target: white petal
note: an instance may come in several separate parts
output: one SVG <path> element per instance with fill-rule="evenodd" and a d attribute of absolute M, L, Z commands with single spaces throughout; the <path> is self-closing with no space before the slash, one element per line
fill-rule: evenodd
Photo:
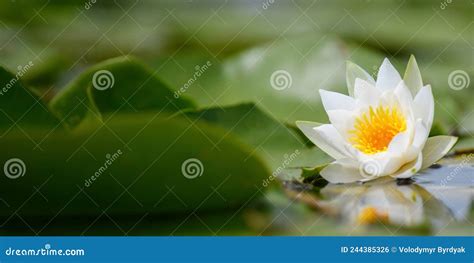
<path fill-rule="evenodd" d="M 403 79 L 413 95 L 417 94 L 419 90 L 423 87 L 422 79 L 420 71 L 414 56 L 412 55 L 411 55 L 405 72 L 404 77 Z"/>
<path fill-rule="evenodd" d="M 415 160 L 420 153 L 422 153 L 422 150 L 419 148 L 414 147 L 411 145 L 410 145 L 407 151 L 403 154 L 402 159 L 401 166 L 404 162 L 405 163 Z"/>
<path fill-rule="evenodd" d="M 380 105 L 390 106 L 399 105 L 399 100 L 397 96 L 395 95 L 394 90 L 396 89 L 391 89 L 393 90 L 389 90 L 383 91 L 381 95 L 380 96 Z"/>
<path fill-rule="evenodd" d="M 376 87 L 382 90 L 390 90 L 395 88 L 402 79 L 401 78 L 398 72 L 393 66 L 387 58 L 385 58 L 380 68 L 379 69 L 376 82 Z"/>
<path fill-rule="evenodd" d="M 346 154 L 343 146 L 345 143 L 333 125 L 327 124 L 321 124 L 313 122 L 301 121 L 297 121 L 296 124 L 298 128 L 302 131 L 304 135 L 310 139 L 316 146 L 333 158 L 336 159 L 342 158 L 346 156 Z"/>
<path fill-rule="evenodd" d="M 423 121 L 427 129 L 430 130 L 432 125 L 434 114 L 434 100 L 430 84 L 426 86 L 422 87 L 415 97 L 413 103 L 413 109 L 415 118 L 421 118 Z"/>
<path fill-rule="evenodd" d="M 397 98 L 398 102 L 400 105 L 403 114 L 407 117 L 412 117 L 413 99 L 413 98 L 410 92 L 403 81 L 400 81 L 394 91 L 394 93 Z"/>
<path fill-rule="evenodd" d="M 366 173 L 366 175 L 373 175 L 379 177 L 391 174 L 395 172 L 406 162 L 404 157 L 399 154 L 395 154 L 391 152 L 384 152 L 372 155 L 365 155 L 364 157 L 358 156 L 359 161 L 360 171 Z"/>
<path fill-rule="evenodd" d="M 434 163 L 440 159 L 449 152 L 449 151 L 454 145 L 457 142 L 458 138 L 453 136 L 435 136 L 427 139 L 426 143 L 422 151 L 423 155 L 423 159 L 422 170 L 430 166 Z"/>
<path fill-rule="evenodd" d="M 354 128 L 354 124 L 355 118 L 354 114 L 352 111 L 342 110 L 331 110 L 327 112 L 328 117 L 331 123 L 336 129 L 343 138 L 343 139 L 347 139 L 349 136 L 348 132 Z"/>
<path fill-rule="evenodd" d="M 375 86 L 375 81 L 372 76 L 359 66 L 354 63 L 347 61 L 346 66 L 346 79 L 348 90 L 350 96 L 354 96 L 354 91 L 355 87 L 356 79 L 362 79 Z"/>
<path fill-rule="evenodd" d="M 407 122 L 413 121 L 415 119 L 413 111 L 413 97 L 412 97 L 410 92 L 407 87 L 403 81 L 400 81 L 400 82 L 395 89 L 393 93 L 397 99 L 399 107 Z"/>
<path fill-rule="evenodd" d="M 367 104 L 372 106 L 376 106 L 379 102 L 379 98 L 382 92 L 378 89 L 372 84 L 362 79 L 358 78 L 355 81 L 354 94 L 354 98 L 359 102 L 363 104 Z"/>
<path fill-rule="evenodd" d="M 416 122 L 415 127 L 414 135 L 412 145 L 413 146 L 416 148 L 421 149 L 423 148 L 429 135 L 429 130 L 426 128 L 421 119 L 420 119 Z"/>
<path fill-rule="evenodd" d="M 359 169 L 352 167 L 343 165 L 337 162 L 333 162 L 324 168 L 319 174 L 330 183 L 349 183 L 358 181 L 364 179 L 359 172 Z"/>
<path fill-rule="evenodd" d="M 398 156 L 393 155 L 390 157 L 388 157 L 389 159 L 383 162 L 383 164 L 381 173 L 382 177 L 384 175 L 389 175 L 394 173 L 399 170 L 402 165 L 407 162 L 407 156 L 403 156 L 398 155 Z"/>
<path fill-rule="evenodd" d="M 345 157 L 345 158 L 338 159 L 336 162 L 341 165 L 347 167 L 351 167 L 355 168 L 359 167 L 359 162 L 356 160 L 352 158 Z"/>
<path fill-rule="evenodd" d="M 326 111 L 333 110 L 337 110 L 341 109 L 348 110 L 353 110 L 355 106 L 355 102 L 353 98 L 349 96 L 340 93 L 328 91 L 321 89 L 319 91 L 323 105 Z"/>
<path fill-rule="evenodd" d="M 402 132 L 396 135 L 389 144 L 388 147 L 387 151 L 398 155 L 403 153 L 404 152 L 405 152 L 409 145 L 412 136 L 411 132 L 413 131 L 406 130 L 405 132 Z"/>
<path fill-rule="evenodd" d="M 389 175 L 394 173 L 400 169 L 405 163 L 414 161 L 419 155 L 428 135 L 428 133 L 421 120 L 420 120 L 412 127 L 407 127 L 406 131 L 395 136 L 390 143 L 387 151 L 373 157 L 380 161 L 381 165 L 382 175 Z"/>
<path fill-rule="evenodd" d="M 420 153 L 416 159 L 410 162 L 405 164 L 395 173 L 391 175 L 392 177 L 397 178 L 408 178 L 412 176 L 417 173 L 420 169 L 422 165 L 422 159 L 423 161 L 422 153 Z"/>

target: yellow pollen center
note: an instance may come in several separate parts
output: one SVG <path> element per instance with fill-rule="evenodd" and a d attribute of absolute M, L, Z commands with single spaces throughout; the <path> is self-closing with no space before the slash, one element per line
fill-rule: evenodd
<path fill-rule="evenodd" d="M 374 154 L 380 152 L 386 151 L 390 142 L 397 134 L 406 130 L 406 121 L 401 112 L 395 107 L 387 107 L 379 106 L 376 108 L 370 107 L 368 112 L 364 113 L 355 120 L 354 129 L 348 132 L 352 135 L 348 140 L 359 150 L 367 154 Z"/>
<path fill-rule="evenodd" d="M 379 211 L 375 208 L 370 206 L 365 208 L 364 208 L 359 215 L 357 219 L 358 223 L 361 224 L 374 224 L 378 222 L 385 223 L 383 222 L 388 222 L 388 213 Z"/>

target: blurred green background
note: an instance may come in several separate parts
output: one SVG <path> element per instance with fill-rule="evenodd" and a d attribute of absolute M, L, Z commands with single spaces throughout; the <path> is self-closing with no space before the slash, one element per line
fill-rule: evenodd
<path fill-rule="evenodd" d="M 258 45 L 253 53 L 268 49 L 263 55 L 267 61 L 257 68 L 262 76 L 267 69 L 280 62 L 292 74 L 294 91 L 283 96 L 306 97 L 308 104 L 318 101 L 317 88 L 345 90 L 343 60 L 352 60 L 372 73 L 376 71 L 383 57 L 388 57 L 402 73 L 409 55 L 415 54 L 426 82 L 434 87 L 437 99 L 446 99 L 442 105 L 437 104 L 437 116 L 443 118 L 445 128 L 463 132 L 457 125 L 462 122 L 464 128 L 473 131 L 472 123 L 467 120 L 471 111 L 469 103 L 455 103 L 473 93 L 467 88 L 455 93 L 448 86 L 448 75 L 455 70 L 462 70 L 472 76 L 473 51 L 472 1 L 320 1 L 266 1 L 34 1 L 6 1 L 1 4 L 1 63 L 12 70 L 31 61 L 37 65 L 23 78 L 28 85 L 48 90 L 52 85 L 57 91 L 87 67 L 108 58 L 132 54 L 146 61 L 171 88 L 178 89 L 194 72 L 194 67 L 210 60 L 216 62 L 213 71 L 223 71 L 236 77 L 246 72 L 233 72 L 236 63 L 252 72 L 251 52 L 242 52 Z M 199 86 L 188 91 L 202 105 L 225 104 L 251 100 L 260 95 L 268 95 L 259 90 L 246 93 L 246 82 L 268 80 L 254 71 L 251 76 L 238 80 L 242 87 L 222 94 L 225 89 L 206 85 L 211 76 L 201 79 L 206 90 Z M 285 108 L 269 104 L 287 103 L 292 98 L 280 99 L 278 95 L 268 94 L 275 97 L 273 103 L 263 101 L 277 116 L 290 121 L 300 118 L 319 120 L 320 116 L 310 117 L 306 105 L 290 115 Z M 316 75 L 317 82 L 304 75 Z M 315 90 L 310 95 L 307 90 Z"/>
<path fill-rule="evenodd" d="M 1 229 L 6 234 L 213 235 L 281 234 L 298 235 L 399 234 L 472 234 L 472 179 L 472 158 L 466 162 L 460 157 L 453 163 L 466 169 L 464 183 L 456 185 L 468 198 L 466 219 L 460 223 L 446 218 L 434 228 L 428 227 L 425 220 L 415 228 L 377 224 L 371 228 L 351 226 L 331 216 L 333 212 L 291 198 L 289 193 L 306 186 L 275 183 L 261 188 L 262 181 L 270 177 L 296 150 L 298 157 L 278 176 L 285 180 L 300 179 L 301 168 L 326 163 L 329 159 L 305 141 L 294 129 L 294 120 L 328 122 L 317 93 L 320 88 L 346 92 L 345 62 L 350 59 L 374 75 L 385 56 L 403 73 L 410 54 L 415 55 L 425 83 L 432 85 L 436 103 L 434 133 L 461 136 L 456 151 L 469 153 L 474 145 L 474 93 L 472 85 L 474 54 L 473 1 L 372 1 L 283 1 L 275 0 L 253 1 L 104 1 L 16 0 L 0 2 L 0 64 L 14 74 L 31 62 L 33 66 L 21 77 L 21 83 L 46 105 L 19 122 L 11 117 L 2 124 L 2 161 L 18 155 L 27 163 L 27 174 L 19 180 L 2 179 L 5 223 Z M 103 162 L 104 156 L 123 149 L 124 155 L 96 187 L 84 188 L 83 183 Z M 96 91 L 89 94 L 91 74 L 100 69 L 110 70 L 116 79 L 112 97 Z M 182 161 L 194 156 L 204 163 L 204 174 L 200 183 L 177 179 Z M 270 83 L 271 73 L 282 68 L 291 74 L 291 87 L 283 90 L 272 89 Z M 2 111 L 22 115 L 32 104 L 21 106 L 20 99 L 2 98 Z M 457 89 L 450 87 L 450 73 L 464 71 L 468 83 Z M 327 197 L 317 184 L 312 190 L 316 201 Z M 95 128 L 82 133 L 67 130 L 90 124 Z M 129 100 L 138 85 L 146 90 Z M 69 95 L 58 98 L 57 94 L 64 89 L 73 90 Z M 44 115 L 46 109 L 51 109 L 58 121 Z M 104 118 L 107 125 L 94 127 L 97 120 Z M 133 181 L 137 174 L 145 174 L 146 180 Z M 163 152 L 168 152 L 155 165 L 156 157 Z M 209 65 L 198 78 L 194 74 Z M 426 218 L 440 218 L 444 216 L 429 214 Z M 440 209 L 436 203 L 427 211 Z M 35 202 L 25 202 L 31 195 Z M 420 196 L 429 199 L 422 189 Z M 4 84 L 10 80 L 5 72 Z M 46 181 L 45 189 L 37 190 Z M 192 79 L 192 84 L 180 91 Z M 238 174 L 229 179 L 226 174 Z M 166 101 L 174 96 L 180 99 Z M 177 146 L 168 142 L 177 140 Z"/>

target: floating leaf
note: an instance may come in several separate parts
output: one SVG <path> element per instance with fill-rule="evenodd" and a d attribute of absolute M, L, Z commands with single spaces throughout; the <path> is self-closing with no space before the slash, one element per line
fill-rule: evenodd
<path fill-rule="evenodd" d="M 1 216 L 10 217 L 14 210 L 21 206 L 21 216 L 84 215 L 99 215 L 104 211 L 111 214 L 157 213 L 202 210 L 232 207 L 248 201 L 259 193 L 258 189 L 263 179 L 270 176 L 270 172 L 260 158 L 246 145 L 224 130 L 202 122 L 178 118 L 169 119 L 164 113 L 149 114 L 117 115 L 100 127 L 82 131 L 72 135 L 64 130 L 56 131 L 45 139 L 41 145 L 44 151 L 40 154 L 31 151 L 31 144 L 22 137 L 12 133 L 1 141 L 1 147 L 10 150 L 0 152 L 0 160 L 3 164 L 13 157 L 21 160 L 23 174 L 12 179 L 5 176 L 0 177 L 0 197 L 6 202 L 1 204 Z M 213 147 L 212 142 L 220 141 L 218 148 Z M 36 195 L 34 189 L 38 189 L 41 194 Z"/>
<path fill-rule="evenodd" d="M 223 107 L 217 107 L 193 111 L 188 111 L 181 113 L 195 120 L 203 120 L 226 129 L 228 135 L 234 134 L 248 144 L 253 146 L 256 152 L 263 157 L 272 169 L 274 175 L 282 175 L 288 177 L 290 172 L 293 177 L 299 177 L 301 173 L 301 169 L 287 169 L 298 167 L 312 167 L 324 163 L 328 158 L 318 149 L 314 147 L 307 148 L 304 141 L 292 130 L 269 116 L 253 103 L 246 103 L 233 106 Z M 219 141 L 217 142 L 215 147 L 218 147 Z"/>
<path fill-rule="evenodd" d="M 152 110 L 155 111 L 169 111 L 173 112 L 187 108 L 193 107 L 193 103 L 184 97 L 174 98 L 173 92 L 160 80 L 155 76 L 143 65 L 135 59 L 128 57 L 120 57 L 105 61 L 92 67 L 83 73 L 56 96 L 51 102 L 51 106 L 55 113 L 62 119 L 64 118 L 67 125 L 73 127 L 81 123 L 90 110 L 95 107 L 102 113 L 121 111 L 122 112 L 131 112 Z"/>
<path fill-rule="evenodd" d="M 246 102 L 254 102 L 264 111 L 268 112 L 278 120 L 291 124 L 300 119 L 322 121 L 327 118 L 321 106 L 318 90 L 321 88 L 340 91 L 347 93 L 345 77 L 346 60 L 356 56 L 363 59 L 354 60 L 360 64 L 366 66 L 382 60 L 382 56 L 361 48 L 354 48 L 337 39 L 322 37 L 302 37 L 291 39 L 287 39 L 249 49 L 225 59 L 222 63 L 211 61 L 212 65 L 209 69 L 201 74 L 185 92 L 194 99 L 201 106 L 223 106 Z M 178 66 L 168 63 L 154 66 L 159 68 L 159 76 L 166 76 L 167 82 L 172 83 L 175 89 L 180 89 L 193 75 L 195 66 L 205 63 L 205 59 L 190 59 L 186 57 L 179 58 Z"/>

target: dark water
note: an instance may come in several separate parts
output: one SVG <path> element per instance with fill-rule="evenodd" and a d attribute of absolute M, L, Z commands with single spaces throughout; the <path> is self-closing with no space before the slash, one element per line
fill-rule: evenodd
<path fill-rule="evenodd" d="M 388 178 L 362 184 L 340 185 L 327 185 L 320 189 L 321 200 L 317 206 L 327 213 L 332 214 L 339 218 L 343 224 L 357 225 L 379 223 L 407 226 L 428 225 L 438 229 L 442 228 L 453 221 L 469 221 L 470 212 L 474 195 L 473 187 L 474 183 L 474 168 L 471 160 L 466 158 L 453 158 L 445 161 L 441 164 L 425 170 L 410 180 L 398 181 Z"/>
<path fill-rule="evenodd" d="M 332 185 L 318 179 L 309 183 L 301 183 L 294 181 L 287 181 L 284 188 L 276 187 L 269 189 L 261 196 L 253 199 L 240 207 L 229 208 L 225 211 L 197 211 L 190 213 L 166 215 L 141 214 L 121 216 L 105 214 L 92 217 L 83 217 L 79 216 L 71 218 L 58 216 L 52 221 L 50 217 L 42 218 L 25 218 L 18 215 L 0 230 L 1 235 L 275 235 L 362 235 L 423 234 L 473 235 L 473 213 L 472 204 L 474 193 L 474 172 L 473 159 L 458 157 L 444 159 L 439 165 L 425 170 L 409 180 L 399 181 L 389 178 L 385 178 L 361 184 Z"/>

